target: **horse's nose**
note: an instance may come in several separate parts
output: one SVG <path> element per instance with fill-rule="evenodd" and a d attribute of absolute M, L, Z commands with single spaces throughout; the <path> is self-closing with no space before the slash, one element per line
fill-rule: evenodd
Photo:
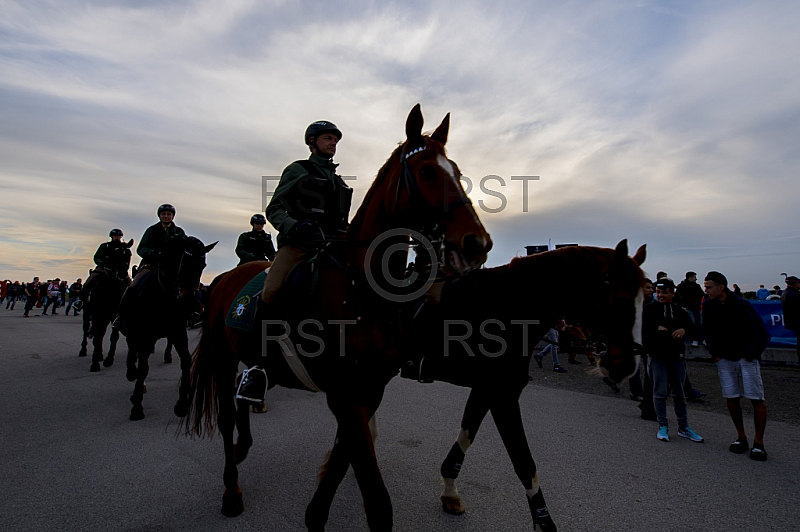
<path fill-rule="evenodd" d="M 463 251 L 464 259 L 471 265 L 482 264 L 486 261 L 486 256 L 492 247 L 492 241 L 487 235 L 486 239 L 475 234 L 467 234 L 463 240 Z"/>

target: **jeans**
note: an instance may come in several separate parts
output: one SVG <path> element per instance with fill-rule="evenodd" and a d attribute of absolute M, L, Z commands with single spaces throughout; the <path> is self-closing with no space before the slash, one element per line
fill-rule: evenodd
<path fill-rule="evenodd" d="M 653 398 L 656 415 L 659 425 L 668 426 L 666 402 L 670 385 L 674 395 L 673 399 L 675 412 L 678 419 L 679 429 L 687 428 L 688 421 L 687 405 L 683 387 L 686 373 L 686 365 L 684 359 L 675 359 L 666 361 L 654 360 L 650 357 L 649 370 L 653 385 Z"/>
<path fill-rule="evenodd" d="M 6 309 L 9 309 L 9 304 L 12 311 L 14 309 L 17 298 L 16 294 L 7 298 L 6 307 Z"/>
<path fill-rule="evenodd" d="M 48 297 L 47 301 L 43 304 L 42 314 L 47 314 L 47 310 L 48 308 L 52 303 L 52 314 L 53 314 L 57 313 L 55 312 L 58 307 L 58 302 L 57 298 L 53 297 Z"/>
<path fill-rule="evenodd" d="M 560 365 L 558 361 L 558 331 L 552 327 L 547 333 L 545 337 L 548 344 L 538 355 L 540 359 L 547 355 L 549 353 L 551 354 L 553 363 L 553 367 L 557 367 Z"/>
<path fill-rule="evenodd" d="M 73 297 L 71 296 L 68 301 L 66 306 L 65 315 L 68 315 L 71 307 L 80 300 L 80 296 L 75 296 Z M 74 315 L 77 316 L 78 312 L 76 308 L 74 311 Z"/>

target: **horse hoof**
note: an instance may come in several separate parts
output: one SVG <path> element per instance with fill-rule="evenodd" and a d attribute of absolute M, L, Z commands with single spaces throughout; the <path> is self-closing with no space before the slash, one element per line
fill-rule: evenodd
<path fill-rule="evenodd" d="M 220 512 L 227 517 L 235 517 L 241 514 L 244 509 L 242 496 L 241 492 L 230 495 L 226 492 L 223 497 L 223 505 Z"/>
<path fill-rule="evenodd" d="M 186 416 L 188 412 L 188 400 L 178 400 L 174 407 L 174 413 L 176 416 L 181 418 Z"/>
<path fill-rule="evenodd" d="M 100 370 L 100 365 L 98 362 L 94 362 L 91 364 L 90 371 L 91 372 L 99 372 Z"/>
<path fill-rule="evenodd" d="M 80 351 L 78 355 L 78 357 L 84 357 L 88 356 L 88 355 L 87 351 Z"/>
<path fill-rule="evenodd" d="M 442 507 L 443 511 L 452 515 L 460 515 L 464 513 L 466 508 L 459 497 L 441 496 Z"/>
<path fill-rule="evenodd" d="M 262 403 L 255 405 L 252 406 L 252 412 L 255 413 L 266 413 L 268 410 L 266 404 Z"/>
<path fill-rule="evenodd" d="M 145 418 L 144 411 L 142 407 L 140 406 L 134 406 L 131 411 L 130 418 L 128 418 L 132 421 L 141 420 Z"/>
<path fill-rule="evenodd" d="M 137 372 L 136 367 L 131 367 L 130 365 L 127 369 L 126 374 L 126 379 L 130 382 L 131 382 L 135 381 L 137 376 L 136 374 Z"/>
<path fill-rule="evenodd" d="M 110 356 L 103 361 L 103 366 L 107 368 L 111 367 L 113 365 L 114 361 L 114 357 Z"/>

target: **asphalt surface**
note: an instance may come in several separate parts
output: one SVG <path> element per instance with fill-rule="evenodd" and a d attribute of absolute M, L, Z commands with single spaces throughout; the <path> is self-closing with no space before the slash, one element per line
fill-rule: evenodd
<path fill-rule="evenodd" d="M 14 312 L 0 308 L 2 428 L 0 440 L 4 494 L 0 501 L 0 529 L 14 531 L 71 530 L 160 531 L 301 531 L 305 506 L 314 492 L 316 470 L 333 440 L 335 427 L 322 395 L 278 388 L 268 392 L 269 413 L 252 416 L 255 445 L 239 469 L 246 510 L 239 518 L 221 516 L 222 438 L 192 439 L 176 434 L 179 425 L 171 410 L 177 397 L 178 365 L 163 365 L 160 353 L 153 354 L 143 421 L 129 422 L 131 384 L 124 379 L 124 347 L 114 367 L 90 374 L 88 358 L 78 358 L 81 319 L 62 315 L 23 319 L 19 305 Z M 555 374 L 546 368 L 534 368 L 534 381 L 523 393 L 521 405 L 531 446 L 550 511 L 561 531 L 663 531 L 798 530 L 796 513 L 800 471 L 797 449 L 800 425 L 790 416 L 781 422 L 780 406 L 772 406 L 765 441 L 770 460 L 760 463 L 727 451 L 736 434 L 724 409 L 690 405 L 690 423 L 707 441 L 699 444 L 677 437 L 672 411 L 672 442 L 656 441 L 657 424 L 641 420 L 626 390 L 617 395 L 579 366 L 568 366 L 569 374 Z M 468 512 L 457 518 L 441 512 L 439 466 L 456 437 L 467 390 L 440 383 L 424 385 L 398 379 L 391 382 L 378 415 L 378 453 L 384 478 L 393 500 L 395 525 L 397 531 L 515 531 L 532 529 L 525 496 L 489 416 L 467 456 L 458 484 Z M 366 531 L 360 496 L 351 471 L 336 496 L 327 529 L 333 531 Z M 784 397 L 777 405 L 797 402 L 798 370 L 774 368 L 788 372 L 781 389 L 767 389 L 767 397 Z M 752 436 L 751 409 L 745 409 L 746 424 Z M 693 363 L 689 372 L 699 376 L 702 370 Z M 722 399 L 709 393 L 706 405 Z"/>

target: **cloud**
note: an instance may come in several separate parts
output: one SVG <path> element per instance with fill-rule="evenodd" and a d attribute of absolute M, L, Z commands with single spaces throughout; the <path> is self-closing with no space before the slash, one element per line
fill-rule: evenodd
<path fill-rule="evenodd" d="M 504 262 L 527 245 L 554 240 L 613 246 L 620 238 L 649 243 L 649 261 L 684 270 L 701 259 L 721 269 L 739 268 L 741 257 L 715 248 L 742 249 L 757 256 L 736 272 L 743 284 L 768 282 L 773 269 L 800 269 L 796 255 L 782 253 L 799 238 L 794 179 L 800 158 L 795 139 L 800 137 L 800 39 L 793 25 L 800 7 L 784 2 L 711 4 L 528 3 L 436 2 L 385 3 L 362 1 L 334 4 L 274 1 L 62 2 L 4 2 L 0 31 L 0 161 L 1 223 L 4 267 L 36 272 L 65 256 L 61 277 L 84 276 L 94 250 L 114 226 L 136 240 L 155 219 L 154 208 L 165 201 L 177 205 L 179 226 L 206 241 L 222 241 L 209 257 L 208 275 L 234 266 L 233 246 L 253 213 L 261 210 L 261 175 L 278 175 L 289 162 L 307 155 L 300 138 L 307 123 L 320 119 L 334 120 L 345 133 L 337 159 L 344 174 L 356 176 L 356 204 L 403 133 L 407 110 L 420 101 L 431 131 L 448 111 L 453 114 L 448 153 L 475 183 L 487 174 L 503 177 L 507 208 L 501 213 L 479 211 L 494 236 L 493 263 Z M 528 184 L 526 213 L 521 182 L 510 181 L 516 174 L 541 176 Z M 471 197 L 495 207 L 499 200 L 475 187 Z"/>

